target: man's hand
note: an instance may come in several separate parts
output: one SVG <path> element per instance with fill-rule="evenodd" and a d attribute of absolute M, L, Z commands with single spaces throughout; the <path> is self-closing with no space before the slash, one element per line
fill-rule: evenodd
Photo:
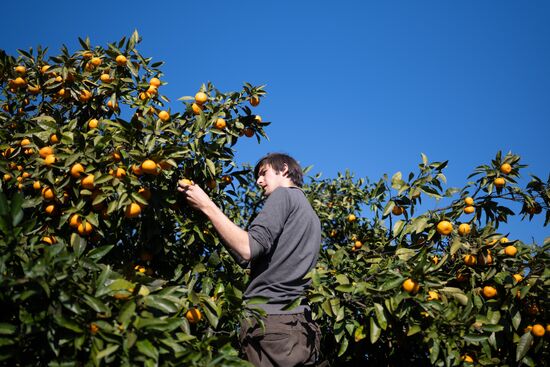
<path fill-rule="evenodd" d="M 178 181 L 177 190 L 182 193 L 187 201 L 192 207 L 201 211 L 208 217 L 221 237 L 223 241 L 243 259 L 249 262 L 251 255 L 248 233 L 237 226 L 226 216 L 200 187 L 187 179 L 182 179 Z"/>
<path fill-rule="evenodd" d="M 178 181 L 178 185 L 177 190 L 182 193 L 189 204 L 194 208 L 204 212 L 207 208 L 213 204 L 212 200 L 210 198 L 199 186 L 194 184 L 193 181 L 186 179 L 182 179 Z"/>

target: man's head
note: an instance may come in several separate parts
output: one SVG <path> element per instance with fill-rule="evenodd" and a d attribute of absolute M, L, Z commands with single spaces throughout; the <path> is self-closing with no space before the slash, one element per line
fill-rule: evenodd
<path fill-rule="evenodd" d="M 299 164 L 291 157 L 285 154 L 279 153 L 271 153 L 259 160 L 254 169 L 254 174 L 258 184 L 264 189 L 266 195 L 268 195 L 276 188 L 280 186 L 296 186 L 301 187 L 303 184 L 303 173 Z"/>

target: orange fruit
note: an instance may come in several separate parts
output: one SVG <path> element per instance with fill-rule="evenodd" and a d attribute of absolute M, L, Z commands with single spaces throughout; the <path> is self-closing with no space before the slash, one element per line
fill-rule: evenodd
<path fill-rule="evenodd" d="M 100 79 L 103 83 L 110 83 L 112 80 L 109 74 L 105 73 L 103 74 L 101 74 Z"/>
<path fill-rule="evenodd" d="M 112 153 L 112 157 L 113 161 L 118 162 L 120 162 L 122 160 L 122 156 L 120 152 L 119 151 L 115 151 Z"/>
<path fill-rule="evenodd" d="M 25 74 L 26 72 L 26 67 L 22 65 L 19 65 L 14 68 L 17 73 L 21 74 Z"/>
<path fill-rule="evenodd" d="M 78 225 L 77 229 L 78 233 L 83 236 L 91 234 L 93 230 L 93 226 L 88 222 L 82 222 Z"/>
<path fill-rule="evenodd" d="M 99 331 L 99 326 L 95 323 L 91 323 L 89 327 L 90 332 L 93 336 L 94 335 Z"/>
<path fill-rule="evenodd" d="M 539 337 L 540 337 L 544 336 L 545 332 L 545 328 L 541 325 L 540 324 L 536 324 L 532 326 L 531 332 L 534 336 Z"/>
<path fill-rule="evenodd" d="M 48 187 L 44 187 L 42 190 L 42 198 L 43 196 L 44 200 L 49 201 L 53 200 L 55 198 L 55 194 L 53 190 L 52 189 Z"/>
<path fill-rule="evenodd" d="M 225 176 L 222 176 L 222 181 L 227 184 L 230 184 L 232 181 L 232 177 L 227 175 L 223 175 Z"/>
<path fill-rule="evenodd" d="M 395 216 L 400 215 L 404 213 L 404 208 L 397 205 L 395 205 L 392 209 L 392 214 L 397 215 Z"/>
<path fill-rule="evenodd" d="M 94 118 L 92 119 L 88 122 L 88 127 L 89 129 L 93 129 L 97 128 L 99 123 L 97 119 Z"/>
<path fill-rule="evenodd" d="M 94 182 L 95 178 L 93 174 L 90 174 L 85 177 L 81 179 L 81 186 L 85 189 L 92 190 L 95 186 Z"/>
<path fill-rule="evenodd" d="M 472 357 L 466 354 L 461 357 L 461 358 L 463 362 L 468 363 L 473 363 L 474 361 Z"/>
<path fill-rule="evenodd" d="M 208 188 L 211 188 L 209 189 L 213 190 L 217 187 L 217 183 L 216 180 L 212 179 L 210 180 L 208 180 L 206 184 Z"/>
<path fill-rule="evenodd" d="M 458 272 L 456 276 L 456 280 L 459 282 L 463 282 L 467 280 L 468 280 L 468 275 Z"/>
<path fill-rule="evenodd" d="M 500 239 L 500 243 L 503 244 L 510 242 L 508 238 L 507 237 L 503 237 Z"/>
<path fill-rule="evenodd" d="M 202 319 L 202 315 L 200 311 L 201 310 L 195 309 L 197 308 L 193 308 L 187 311 L 185 316 L 189 322 L 189 323 L 193 324 L 197 323 Z"/>
<path fill-rule="evenodd" d="M 14 177 L 11 174 L 7 173 L 5 173 L 3 177 L 3 180 L 7 182 L 11 180 Z"/>
<path fill-rule="evenodd" d="M 125 210 L 125 217 L 128 218 L 133 218 L 139 216 L 141 212 L 141 206 L 138 204 L 133 202 L 127 206 Z"/>
<path fill-rule="evenodd" d="M 435 265 L 437 265 L 439 261 L 439 260 L 438 256 L 433 256 L 431 260 Z"/>
<path fill-rule="evenodd" d="M 39 153 L 40 157 L 45 158 L 49 155 L 53 154 L 54 152 L 54 150 L 49 146 L 45 146 L 39 150 Z"/>
<path fill-rule="evenodd" d="M 69 226 L 72 228 L 78 228 L 82 221 L 79 214 L 74 214 L 70 216 L 69 222 Z"/>
<path fill-rule="evenodd" d="M 475 211 L 475 210 L 474 206 L 466 206 L 464 209 L 464 213 L 469 214 L 474 213 Z"/>
<path fill-rule="evenodd" d="M 159 79 L 155 77 L 154 77 L 150 79 L 149 83 L 150 85 L 155 87 L 158 88 L 161 84 L 161 83 L 160 79 Z"/>
<path fill-rule="evenodd" d="M 189 179 L 183 178 L 178 181 L 178 184 L 182 186 L 184 185 L 193 186 L 194 184 L 194 182 L 193 181 Z"/>
<path fill-rule="evenodd" d="M 75 178 L 79 178 L 84 171 L 85 170 L 82 164 L 78 163 L 76 163 L 71 167 L 70 172 L 71 176 Z"/>
<path fill-rule="evenodd" d="M 154 96 L 158 94 L 158 90 L 157 87 L 150 85 L 146 92 L 146 94 L 150 97 Z"/>
<path fill-rule="evenodd" d="M 163 110 L 161 111 L 160 111 L 158 115 L 160 120 L 164 121 L 168 121 L 170 119 L 170 115 L 167 111 Z"/>
<path fill-rule="evenodd" d="M 51 134 L 49 139 L 50 143 L 55 144 L 59 142 L 59 140 L 58 136 L 54 133 L 55 134 Z"/>
<path fill-rule="evenodd" d="M 41 184 L 40 181 L 34 181 L 33 183 L 33 187 L 35 190 L 39 190 L 41 188 Z"/>
<path fill-rule="evenodd" d="M 428 291 L 428 295 L 427 300 L 430 301 L 435 300 L 439 300 L 440 298 L 439 293 L 436 291 Z"/>
<path fill-rule="evenodd" d="M 471 231 L 471 227 L 470 225 L 466 223 L 463 223 L 459 225 L 458 232 L 461 236 L 464 236 L 470 233 Z"/>
<path fill-rule="evenodd" d="M 351 223 L 356 221 L 357 218 L 356 217 L 354 214 L 349 214 L 347 217 L 347 221 Z"/>
<path fill-rule="evenodd" d="M 115 100 L 114 104 L 112 100 L 110 100 L 107 102 L 107 106 L 112 110 L 117 110 L 118 108 L 118 104 Z"/>
<path fill-rule="evenodd" d="M 54 154 L 49 154 L 51 155 L 47 155 L 44 159 L 44 163 L 46 166 L 50 166 L 56 162 L 56 158 Z"/>
<path fill-rule="evenodd" d="M 88 90 L 82 90 L 79 97 L 80 101 L 85 102 L 86 102 L 92 98 L 92 93 Z"/>
<path fill-rule="evenodd" d="M 495 178 L 494 183 L 494 184 L 497 188 L 501 188 L 505 186 L 505 179 L 501 177 L 497 177 L 499 178 Z"/>
<path fill-rule="evenodd" d="M 47 72 L 50 67 L 50 65 L 43 65 L 40 70 L 41 73 L 44 74 Z"/>
<path fill-rule="evenodd" d="M 361 248 L 363 245 L 361 241 L 357 240 L 356 242 L 355 240 L 354 247 L 357 249 Z"/>
<path fill-rule="evenodd" d="M 138 190 L 138 194 L 142 196 L 146 201 L 149 201 L 151 197 L 151 192 L 148 188 L 142 187 Z"/>
<path fill-rule="evenodd" d="M 193 103 L 192 106 L 192 110 L 195 115 L 199 115 L 200 114 L 202 110 L 202 106 L 196 103 Z"/>
<path fill-rule="evenodd" d="M 513 276 L 514 280 L 518 283 L 522 281 L 523 280 L 523 276 L 520 274 L 513 274 Z"/>
<path fill-rule="evenodd" d="M 468 266 L 475 266 L 477 263 L 477 259 L 474 255 L 470 254 L 466 254 L 463 259 L 465 264 Z"/>
<path fill-rule="evenodd" d="M 49 235 L 42 237 L 42 241 L 51 245 L 55 244 L 57 241 L 55 237 L 50 235 Z"/>
<path fill-rule="evenodd" d="M 29 84 L 27 87 L 28 92 L 34 95 L 38 94 L 41 90 L 41 88 L 42 87 Z"/>
<path fill-rule="evenodd" d="M 206 93 L 202 92 L 197 92 L 195 96 L 195 100 L 196 104 L 201 105 L 205 103 L 208 99 L 208 97 Z"/>
<path fill-rule="evenodd" d="M 448 221 L 444 220 L 438 223 L 436 228 L 438 233 L 445 236 L 450 235 L 453 229 L 453 228 L 452 224 Z"/>
<path fill-rule="evenodd" d="M 26 146 L 31 144 L 30 140 L 27 138 L 25 138 L 21 140 L 20 145 L 21 146 Z"/>
<path fill-rule="evenodd" d="M 245 128 L 244 131 L 243 130 L 245 136 L 250 138 L 250 137 L 254 136 L 254 130 L 251 128 Z"/>
<path fill-rule="evenodd" d="M 497 296 L 497 291 L 494 287 L 490 286 L 484 286 L 482 292 L 484 297 L 489 299 L 493 298 Z"/>
<path fill-rule="evenodd" d="M 479 254 L 478 259 L 478 263 L 481 265 L 490 265 L 493 263 L 493 259 L 490 250 L 488 250 L 486 255 L 484 256 L 483 254 Z"/>
<path fill-rule="evenodd" d="M 256 123 L 261 123 L 262 121 L 262 119 L 260 115 L 256 115 L 254 119 Z"/>
<path fill-rule="evenodd" d="M 122 167 L 118 167 L 115 172 L 114 175 L 115 177 L 120 179 L 126 176 L 126 172 Z"/>
<path fill-rule="evenodd" d="M 514 257 L 517 253 L 518 251 L 516 247 L 512 245 L 510 245 L 505 247 L 504 252 L 507 256 Z"/>
<path fill-rule="evenodd" d="M 20 77 L 16 77 L 18 78 L 14 79 L 13 84 L 17 87 L 22 87 L 26 85 L 26 80 Z"/>
<path fill-rule="evenodd" d="M 221 130 L 225 128 L 226 126 L 226 121 L 222 118 L 218 118 L 215 123 L 215 128 Z"/>
<path fill-rule="evenodd" d="M 87 59 L 91 59 L 93 57 L 93 53 L 90 51 L 84 51 L 82 55 L 83 57 L 83 58 Z"/>
<path fill-rule="evenodd" d="M 500 167 L 500 172 L 504 174 L 509 174 L 512 170 L 512 169 L 511 165 L 507 163 L 503 163 Z"/>
<path fill-rule="evenodd" d="M 132 164 L 131 168 L 133 173 L 138 176 L 143 174 L 143 172 L 140 165 Z"/>
<path fill-rule="evenodd" d="M 420 288 L 420 286 L 417 282 L 410 278 L 407 278 L 402 284 L 402 286 L 403 290 L 410 294 L 413 294 L 417 293 Z"/>
<path fill-rule="evenodd" d="M 251 105 L 252 106 L 256 106 L 260 104 L 260 100 L 259 97 L 256 96 L 252 96 L 249 101 Z"/>
<path fill-rule="evenodd" d="M 157 174 L 157 165 L 153 160 L 149 159 L 146 159 L 141 165 L 141 169 L 144 173 L 149 174 Z"/>
<path fill-rule="evenodd" d="M 56 208 L 54 204 L 50 204 L 45 207 L 45 212 L 50 216 L 55 214 L 55 212 Z"/>
<path fill-rule="evenodd" d="M 542 208 L 539 204 L 535 202 L 533 206 L 526 206 L 526 212 L 532 215 L 536 214 L 540 214 L 542 212 Z"/>
<path fill-rule="evenodd" d="M 115 60 L 118 65 L 121 66 L 125 66 L 127 62 L 127 58 L 123 55 L 118 55 Z"/>

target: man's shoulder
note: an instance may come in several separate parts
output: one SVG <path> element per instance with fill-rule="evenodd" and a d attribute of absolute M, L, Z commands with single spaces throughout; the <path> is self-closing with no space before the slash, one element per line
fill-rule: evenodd
<path fill-rule="evenodd" d="M 298 187 L 288 187 L 280 186 L 275 189 L 270 195 L 270 197 L 271 197 L 279 199 L 284 198 L 292 198 L 292 197 L 297 195 L 302 196 L 304 195 L 302 190 Z"/>

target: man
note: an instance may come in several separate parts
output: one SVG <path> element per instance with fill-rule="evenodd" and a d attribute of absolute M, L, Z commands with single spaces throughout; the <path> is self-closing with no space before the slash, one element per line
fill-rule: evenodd
<path fill-rule="evenodd" d="M 320 221 L 300 188 L 303 183 L 303 173 L 298 163 L 290 156 L 274 152 L 262 158 L 255 167 L 254 173 L 258 184 L 267 198 L 262 209 L 246 231 L 238 227 L 219 209 L 199 186 L 186 184 L 180 181 L 177 189 L 184 194 L 189 204 L 202 212 L 207 216 L 226 245 L 236 254 L 250 263 L 251 280 L 245 292 L 245 299 L 260 296 L 269 299 L 267 303 L 259 306 L 267 313 L 263 319 L 265 330 L 253 318 L 242 322 L 240 338 L 243 351 L 250 362 L 257 366 L 279 366 L 316 365 L 319 355 L 320 332 L 318 327 L 312 319 L 309 307 L 305 304 L 289 310 L 284 306 L 303 295 L 309 281 L 303 278 L 316 264 L 321 242 Z"/>

